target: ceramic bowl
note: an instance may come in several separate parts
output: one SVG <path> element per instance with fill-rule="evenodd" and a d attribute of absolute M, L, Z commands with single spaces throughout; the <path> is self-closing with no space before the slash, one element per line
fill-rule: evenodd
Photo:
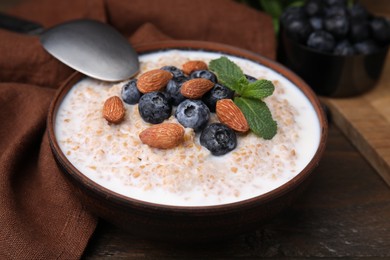
<path fill-rule="evenodd" d="M 89 210 L 98 216 L 137 235 L 151 239 L 181 242 L 197 242 L 228 238 L 255 229 L 290 205 L 306 186 L 325 149 L 328 128 L 326 119 L 319 101 L 316 95 L 301 79 L 288 69 L 273 61 L 253 53 L 237 48 L 221 44 L 207 42 L 185 41 L 169 41 L 158 43 L 136 46 L 136 50 L 140 54 L 170 49 L 203 50 L 227 54 L 244 58 L 261 64 L 281 74 L 297 86 L 308 99 L 312 105 L 318 118 L 320 126 L 320 141 L 313 158 L 298 175 L 283 185 L 265 194 L 241 201 L 227 204 L 206 206 L 171 206 L 141 201 L 118 194 L 99 185 L 88 178 L 69 162 L 58 144 L 54 130 L 56 116 L 59 106 L 70 89 L 85 76 L 76 72 L 69 78 L 59 90 L 50 108 L 48 119 L 48 128 L 50 144 L 55 158 L 59 166 L 77 195 Z"/>
<path fill-rule="evenodd" d="M 368 92 L 375 87 L 382 73 L 388 50 L 388 46 L 382 47 L 375 52 L 370 54 L 359 54 L 344 56 L 320 52 L 291 40 L 282 28 L 279 39 L 278 61 L 291 69 L 306 81 L 309 86 L 319 95 L 329 97 L 341 98 L 357 96 Z"/>

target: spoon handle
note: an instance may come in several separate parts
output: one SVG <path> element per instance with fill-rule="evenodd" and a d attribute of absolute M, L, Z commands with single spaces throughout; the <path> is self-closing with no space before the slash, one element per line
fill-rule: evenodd
<path fill-rule="evenodd" d="M 20 33 L 28 34 L 37 35 L 43 32 L 44 30 L 43 26 L 37 23 L 19 18 L 17 17 L 6 14 L 0 12 L 0 28 Z"/>

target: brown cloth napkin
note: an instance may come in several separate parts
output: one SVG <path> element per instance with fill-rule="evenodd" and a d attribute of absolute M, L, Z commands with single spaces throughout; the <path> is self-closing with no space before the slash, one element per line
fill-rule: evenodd
<path fill-rule="evenodd" d="M 36 36 L 18 34 L 0 29 L 0 229 L 0 259 L 77 259 L 81 256 L 96 226 L 97 219 L 85 209 L 71 191 L 55 162 L 49 146 L 46 131 L 46 118 L 49 105 L 55 93 L 55 89 L 72 73 L 71 69 L 57 61 L 44 51 Z M 116 0 L 33 0 L 23 2 L 9 13 L 38 22 L 49 27 L 71 19 L 90 18 L 104 21 L 114 26 L 134 44 L 171 39 L 185 39 L 221 42 L 250 50 L 271 58 L 275 57 L 275 40 L 270 17 L 236 2 L 225 0 L 190 0 L 134 0 L 130 1 Z"/>

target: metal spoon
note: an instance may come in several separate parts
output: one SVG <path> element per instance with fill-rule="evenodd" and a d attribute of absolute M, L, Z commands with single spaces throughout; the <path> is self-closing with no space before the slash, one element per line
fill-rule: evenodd
<path fill-rule="evenodd" d="M 38 24 L 28 21 L 2 14 L 0 14 L 0 27 L 19 32 L 39 35 L 43 47 L 53 56 L 70 67 L 84 74 L 97 79 L 107 81 L 118 81 L 130 78 L 136 74 L 139 70 L 139 66 L 138 55 L 126 39 L 117 31 L 112 27 L 104 23 L 93 20 L 76 20 L 61 24 L 46 30 Z"/>

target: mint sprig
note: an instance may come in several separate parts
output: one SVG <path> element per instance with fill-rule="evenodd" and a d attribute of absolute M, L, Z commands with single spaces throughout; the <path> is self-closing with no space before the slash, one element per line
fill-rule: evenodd
<path fill-rule="evenodd" d="M 216 73 L 218 78 L 219 82 L 233 90 L 240 93 L 245 86 L 249 83 L 240 67 L 239 67 L 234 63 L 226 57 L 222 57 L 215 60 L 210 61 L 209 65 L 209 69 Z"/>
<path fill-rule="evenodd" d="M 248 122 L 250 129 L 257 135 L 267 140 L 272 139 L 275 135 L 277 130 L 277 126 L 276 121 L 273 120 L 272 115 L 269 109 L 264 101 L 256 99 L 243 97 L 235 97 L 234 102 L 240 109 L 243 113 Z"/>
<path fill-rule="evenodd" d="M 275 120 L 273 120 L 272 115 L 267 105 L 262 99 L 267 97 L 273 94 L 275 88 L 271 81 L 263 79 L 250 83 L 239 66 L 226 57 L 220 57 L 209 62 L 209 69 L 216 74 L 220 83 L 235 91 L 237 95 L 234 99 L 234 103 L 240 108 L 248 122 L 250 129 L 257 135 L 268 140 L 273 138 L 277 131 L 277 124 Z"/>
<path fill-rule="evenodd" d="M 269 96 L 273 94 L 274 90 L 274 86 L 272 82 L 268 80 L 262 79 L 261 79 L 247 85 L 242 89 L 241 96 L 251 98 L 262 99 Z"/>

